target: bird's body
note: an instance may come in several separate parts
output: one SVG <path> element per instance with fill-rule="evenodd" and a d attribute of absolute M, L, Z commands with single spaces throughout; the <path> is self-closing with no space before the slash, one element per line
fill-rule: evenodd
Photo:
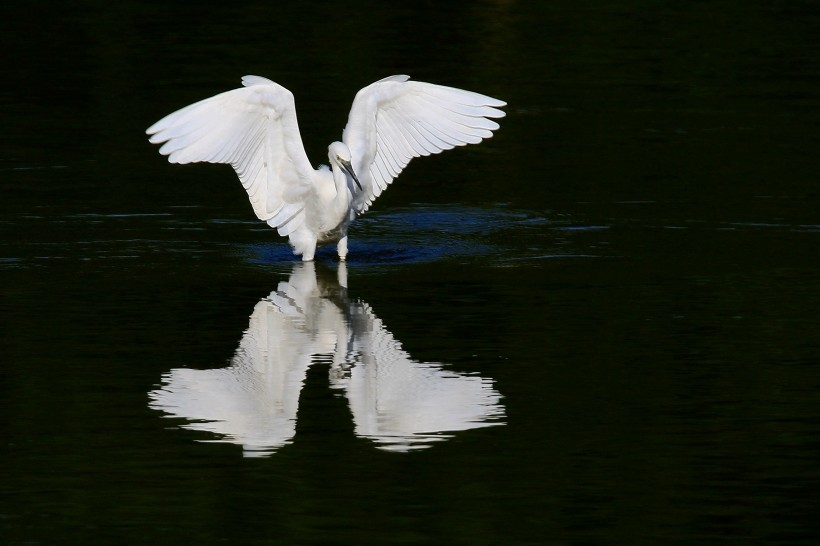
<path fill-rule="evenodd" d="M 355 97 L 341 142 L 333 142 L 328 149 L 329 167 L 312 168 L 305 153 L 297 122 L 293 95 L 285 88 L 267 79 L 256 76 L 247 76 L 243 78 L 244 86 L 195 103 L 163 118 L 147 130 L 151 143 L 164 143 L 160 150 L 173 163 L 211 162 L 232 164 L 248 194 L 256 215 L 289 239 L 294 251 L 306 261 L 313 260 L 317 246 L 336 242 L 339 258 L 344 260 L 347 254 L 347 232 L 349 224 L 357 215 L 362 214 L 414 157 L 435 153 L 491 137 L 498 124 L 490 119 L 504 117 L 504 102 L 478 93 L 421 82 L 409 81 L 408 76 L 392 76 L 365 87 Z"/>

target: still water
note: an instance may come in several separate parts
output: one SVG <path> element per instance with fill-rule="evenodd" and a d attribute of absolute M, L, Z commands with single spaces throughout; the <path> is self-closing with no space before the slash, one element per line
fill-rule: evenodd
<path fill-rule="evenodd" d="M 815 158 L 820 138 L 820 12 L 814 5 L 716 2 L 660 7 L 648 2 L 485 2 L 344 5 L 326 1 L 307 14 L 303 3 L 274 7 L 266 2 L 203 5 L 197 12 L 172 3 L 82 3 L 71 10 L 41 2 L 4 6 L 3 47 L 17 56 L 0 99 L 4 125 L 0 177 L 0 543 L 10 544 L 814 544 L 820 485 L 820 168 Z M 171 166 L 145 141 L 145 127 L 183 105 L 235 86 L 246 72 L 270 77 L 294 91 L 307 153 L 316 162 L 342 129 L 351 98 L 360 87 L 394 72 L 487 93 L 510 103 L 498 135 L 481 145 L 415 161 L 352 229 L 349 261 L 340 265 L 329 248 L 311 265 L 294 261 L 286 242 L 255 219 L 235 174 L 222 165 Z"/>

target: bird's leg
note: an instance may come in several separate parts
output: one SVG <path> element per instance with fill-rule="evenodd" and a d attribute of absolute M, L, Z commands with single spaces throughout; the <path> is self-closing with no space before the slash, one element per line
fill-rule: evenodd
<path fill-rule="evenodd" d="M 314 259 L 316 248 L 316 244 L 314 240 L 313 244 L 308 245 L 306 249 L 302 253 L 302 262 L 312 262 Z"/>
<path fill-rule="evenodd" d="M 303 261 L 308 262 L 314 259 L 317 243 L 317 236 L 303 224 L 289 235 L 289 241 L 294 251 L 294 254 L 301 255 Z"/>
<path fill-rule="evenodd" d="M 342 262 L 346 260 L 346 256 L 348 252 L 348 240 L 347 235 L 343 235 L 340 239 L 337 244 L 337 250 L 339 258 Z"/>

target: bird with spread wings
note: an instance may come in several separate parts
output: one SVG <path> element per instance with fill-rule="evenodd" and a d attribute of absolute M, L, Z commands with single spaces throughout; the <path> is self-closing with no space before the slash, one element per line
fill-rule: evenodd
<path fill-rule="evenodd" d="M 336 242 L 339 259 L 345 260 L 348 250 L 348 227 L 353 219 L 364 212 L 414 157 L 425 156 L 490 138 L 499 125 L 492 119 L 505 117 L 505 102 L 477 93 L 455 88 L 410 80 L 409 76 L 399 75 L 382 79 L 360 90 L 354 99 L 341 142 L 333 142 L 328 149 L 329 165 L 313 169 L 307 157 L 299 131 L 293 94 L 279 84 L 260 76 L 245 76 L 242 80 L 244 87 L 222 93 L 185 107 L 163 118 L 147 129 L 151 143 L 162 144 L 160 151 L 172 163 L 184 164 L 197 162 L 226 163 L 233 167 L 247 192 L 256 216 L 288 238 L 293 249 L 305 261 L 313 260 L 317 246 Z"/>

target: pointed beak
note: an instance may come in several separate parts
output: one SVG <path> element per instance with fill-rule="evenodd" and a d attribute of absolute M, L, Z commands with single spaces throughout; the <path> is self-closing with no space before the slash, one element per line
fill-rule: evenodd
<path fill-rule="evenodd" d="M 350 162 L 348 161 L 340 161 L 340 164 L 345 171 L 351 176 L 358 187 L 360 191 L 364 191 L 354 171 Z"/>

